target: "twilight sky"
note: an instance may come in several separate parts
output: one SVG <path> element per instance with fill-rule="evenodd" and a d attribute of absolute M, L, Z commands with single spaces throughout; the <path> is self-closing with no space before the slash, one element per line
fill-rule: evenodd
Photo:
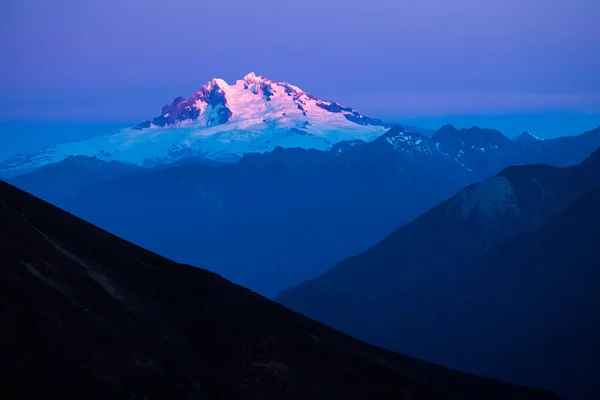
<path fill-rule="evenodd" d="M 463 114 L 555 112 L 600 113 L 600 0 L 218 0 L 4 0 L 0 2 L 0 119 L 41 119 L 137 122 L 157 115 L 161 106 L 179 95 L 187 96 L 214 76 L 233 81 L 252 71 L 276 80 L 286 80 L 319 97 L 338 101 L 370 115 L 400 119 Z"/>

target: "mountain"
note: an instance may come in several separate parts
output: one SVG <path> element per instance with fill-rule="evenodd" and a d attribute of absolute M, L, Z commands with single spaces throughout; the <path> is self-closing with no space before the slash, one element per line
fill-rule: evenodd
<path fill-rule="evenodd" d="M 548 139 L 541 141 L 530 141 L 527 143 L 520 143 L 524 153 L 528 155 L 539 163 L 560 166 L 565 166 L 578 164 L 587 158 L 591 152 L 600 147 L 600 127 L 575 136 L 567 136 Z"/>
<path fill-rule="evenodd" d="M 175 263 L 122 240 L 9 185 L 0 181 L 0 200 L 2 272 L 0 283 L 0 304 L 4 313 L 0 323 L 0 369 L 3 374 L 3 394 L 11 398 L 163 398 L 329 399 L 334 398 L 357 399 L 379 398 L 384 399 L 556 399 L 556 395 L 461 373 L 367 345 L 293 312 L 205 270 Z"/>
<path fill-rule="evenodd" d="M 508 165 L 546 160 L 554 165 L 563 166 L 585 158 L 598 146 L 600 133 L 592 131 L 576 137 L 543 141 L 541 148 L 519 145 L 495 130 L 475 128 L 459 130 L 445 125 L 430 138 L 397 126 L 371 141 L 354 140 L 338 142 L 328 150 L 277 147 L 271 152 L 246 154 L 236 163 L 222 163 L 190 157 L 152 169 L 131 166 L 144 173 L 111 179 L 90 172 L 91 177 L 83 178 L 87 170 L 66 161 L 15 177 L 10 182 L 109 231 L 179 262 L 206 266 L 211 270 L 271 298 L 283 290 L 320 274 L 340 260 L 359 253 L 376 244 L 400 226 L 408 222 L 468 184 L 487 178 Z M 130 164 L 110 163 L 126 173 Z M 88 165 L 108 164 L 103 160 L 89 159 Z M 197 250 L 198 242 L 206 245 L 202 251 Z"/>
<path fill-rule="evenodd" d="M 544 164 L 563 167 L 580 163 L 600 146 L 600 128 L 588 131 L 576 136 L 570 136 L 541 140 L 527 132 L 524 133 L 515 140 L 510 139 L 497 130 L 481 128 L 475 126 L 468 129 L 457 129 L 450 125 L 445 125 L 432 135 L 431 140 L 438 149 L 452 159 L 474 173 L 478 180 L 482 180 L 498 173 L 503 169 L 512 165 L 537 164 Z"/>
<path fill-rule="evenodd" d="M 468 172 L 436 150 L 420 134 L 404 132 L 402 128 L 395 128 L 372 142 L 353 141 L 336 144 L 330 151 L 276 148 L 273 152 L 245 155 L 238 163 L 215 166 L 200 164 L 187 164 L 91 185 L 76 195 L 54 203 L 66 210 L 126 239 L 180 262 L 203 266 L 264 295 L 273 297 L 281 290 L 318 275 L 339 259 L 358 253 L 375 244 L 395 229 L 453 193 L 471 180 Z"/>
<path fill-rule="evenodd" d="M 500 132 L 492 129 L 482 129 L 478 127 L 473 127 L 469 129 L 457 129 L 450 125 L 445 125 L 433 134 L 431 139 L 439 150 L 470 170 L 478 174 L 478 178 L 486 178 L 507 166 L 519 163 L 528 157 L 522 157 L 517 148 L 511 140 Z"/>
<path fill-rule="evenodd" d="M 600 322 L 594 310 L 599 306 L 597 261 L 599 244 L 597 230 L 600 214 L 597 207 L 592 207 L 600 189 L 600 149 L 582 163 L 566 168 L 532 165 L 507 168 L 493 178 L 470 186 L 393 233 L 380 243 L 359 255 L 344 260 L 322 275 L 281 294 L 277 300 L 288 307 L 368 342 L 423 358 L 457 369 L 520 383 L 549 388 L 572 398 L 593 398 L 600 390 L 597 384 L 600 371 L 591 361 L 600 356 L 600 348 L 595 339 L 600 332 Z"/>
<path fill-rule="evenodd" d="M 121 163 L 114 161 L 108 162 L 83 156 L 69 156 L 60 162 L 46 165 L 26 174 L 19 175 L 10 180 L 10 183 L 36 196 L 53 203 L 63 198 L 75 195 L 85 188 L 89 186 L 100 182 L 146 172 L 146 169 L 130 164 Z"/>
<path fill-rule="evenodd" d="M 188 98 L 180 97 L 162 108 L 161 114 L 155 118 L 132 127 L 81 141 L 52 146 L 37 154 L 16 156 L 0 164 L 0 176 L 9 177 L 48 164 L 60 161 L 71 155 L 80 155 L 97 158 L 106 161 L 116 161 L 143 166 L 152 166 L 170 163 L 188 157 L 196 157 L 227 162 L 237 160 L 245 153 L 270 151 L 279 146 L 313 148 L 327 150 L 337 142 L 356 139 L 371 140 L 385 132 L 388 126 L 379 120 L 370 118 L 337 103 L 321 100 L 286 82 L 274 82 L 266 78 L 251 73 L 231 85 L 221 79 L 213 79 Z"/>
<path fill-rule="evenodd" d="M 516 140 L 511 140 L 496 130 L 475 127 L 460 130 L 448 125 L 435 132 L 425 129 L 399 124 L 390 124 L 363 115 L 352 109 L 334 102 L 321 100 L 286 82 L 276 82 L 251 73 L 231 85 L 221 79 L 212 79 L 188 98 L 178 97 L 163 107 L 159 116 L 129 128 L 75 142 L 51 146 L 36 154 L 18 155 L 0 163 L 0 176 L 6 179 L 29 172 L 46 165 L 59 162 L 70 156 L 81 156 L 136 165 L 142 167 L 154 167 L 192 159 L 208 162 L 235 162 L 245 154 L 269 152 L 278 147 L 329 150 L 336 143 L 355 140 L 372 141 L 394 126 L 402 127 L 405 131 L 418 134 L 434 145 L 447 156 L 484 179 L 509 165 L 531 163 L 533 153 L 541 159 L 535 161 L 555 165 L 565 158 L 555 144 L 561 141 L 543 141 L 526 131 Z M 576 149 L 584 154 L 567 161 L 573 164 L 578 163 L 600 145 L 599 128 L 586 137 L 594 142 Z M 583 141 L 578 138 L 568 144 L 577 146 Z M 555 156 L 549 156 L 548 148 L 554 148 Z M 540 147 L 537 142 L 552 142 Z"/>
<path fill-rule="evenodd" d="M 534 135 L 528 131 L 524 131 L 524 132 L 514 139 L 517 143 L 534 143 L 539 141 L 543 141 L 544 139 L 535 135 Z"/>

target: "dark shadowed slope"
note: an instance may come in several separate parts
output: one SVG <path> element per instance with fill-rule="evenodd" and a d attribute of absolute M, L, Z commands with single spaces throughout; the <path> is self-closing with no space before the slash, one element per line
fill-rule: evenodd
<path fill-rule="evenodd" d="M 600 319 L 597 312 L 600 307 L 600 235 L 598 231 L 600 224 L 600 150 L 582 164 L 564 169 L 537 165 L 509 168 L 490 180 L 471 186 L 394 233 L 376 246 L 358 256 L 343 261 L 323 275 L 282 294 L 277 300 L 294 309 L 369 342 L 462 370 L 530 385 L 550 388 L 575 398 L 596 398 L 600 390 L 600 370 L 594 360 L 600 359 Z"/>
<path fill-rule="evenodd" d="M 5 395 L 26 397 L 145 398 L 258 399 L 420 399 L 452 398 L 491 399 L 552 399 L 555 395 L 467 375 L 366 345 L 289 310 L 207 271 L 175 263 L 122 240 L 9 185 L 0 181 L 0 246 L 2 277 L 0 281 L 0 368 L 4 382 L 0 389 Z"/>

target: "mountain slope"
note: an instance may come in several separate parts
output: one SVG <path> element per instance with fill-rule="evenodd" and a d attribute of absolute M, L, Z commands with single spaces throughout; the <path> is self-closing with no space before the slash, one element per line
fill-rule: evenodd
<path fill-rule="evenodd" d="M 481 332 L 490 332 L 496 329 L 499 321 L 492 321 L 492 316 L 502 316 L 500 323 L 506 326 L 501 335 L 488 337 L 499 348 L 505 349 L 503 354 L 495 354 L 494 366 L 490 368 L 491 360 L 480 364 L 486 375 L 556 390 L 569 398 L 578 399 L 596 398 L 600 392 L 600 367 L 597 361 L 600 356 L 600 318 L 596 315 L 600 305 L 600 268 L 600 211 L 600 189 L 595 189 L 578 199 L 548 225 L 533 232 L 525 234 L 496 247 L 474 262 L 471 267 L 473 272 L 469 279 L 476 282 L 476 289 L 471 285 L 468 294 L 450 290 L 446 297 L 454 297 L 454 311 L 448 318 L 459 316 L 466 320 L 477 321 L 478 337 L 481 338 Z M 451 330 L 448 334 L 460 349 L 469 339 L 479 347 L 482 343 L 471 335 L 462 333 L 462 341 L 457 339 L 461 333 Z M 469 282 L 457 285 L 464 288 Z M 513 313 L 506 315 L 508 309 Z"/>
<path fill-rule="evenodd" d="M 377 243 L 396 229 L 465 186 L 515 162 L 529 163 L 543 158 L 555 165 L 567 165 L 576 160 L 587 157 L 596 146 L 600 131 L 569 138 L 570 146 L 554 145 L 557 139 L 540 142 L 543 147 L 537 150 L 521 146 L 494 130 L 484 129 L 457 130 L 447 125 L 435 133 L 434 139 L 397 127 L 369 142 L 358 140 L 338 142 L 328 151 L 310 149 L 277 147 L 271 152 L 245 154 L 238 163 L 197 165 L 198 158 L 188 157 L 157 169 L 137 169 L 148 173 L 124 178 L 106 180 L 92 169 L 81 169 L 66 160 L 14 178 L 13 183 L 103 228 L 172 259 L 194 265 L 202 265 L 266 296 L 273 297 L 282 290 L 319 275 L 339 260 L 360 253 Z M 129 165 L 90 159 L 82 164 L 119 165 L 127 172 Z M 206 245 L 202 251 L 196 251 L 198 242 Z M 84 187 L 83 182 L 105 181 Z"/>
<path fill-rule="evenodd" d="M 129 129 L 124 129 L 105 135 L 90 138 L 86 140 L 47 147 L 42 153 L 14 157 L 0 164 L 0 176 L 7 177 L 52 163 L 58 162 L 71 155 L 81 155 L 98 158 L 105 161 L 117 161 L 143 166 L 166 164 L 188 157 L 200 157 L 211 160 L 234 161 L 246 153 L 271 151 L 277 146 L 328 149 L 334 144 L 343 140 L 372 140 L 386 131 L 387 125 L 380 121 L 362 115 L 351 109 L 332 102 L 320 100 L 296 87 L 285 82 L 274 82 L 252 73 L 230 85 L 222 79 L 213 79 L 188 98 L 178 97 L 171 104 L 164 106 L 160 116 Z"/>
<path fill-rule="evenodd" d="M 577 164 L 583 161 L 600 146 L 600 128 L 585 132 L 579 135 L 542 140 L 526 132 L 513 141 L 496 130 L 479 128 L 475 126 L 468 129 L 457 129 L 450 125 L 445 125 L 432 135 L 431 140 L 438 149 L 452 159 L 474 173 L 478 180 L 486 179 L 511 165 L 542 164 L 563 167 Z"/>
<path fill-rule="evenodd" d="M 554 395 L 459 373 L 366 345 L 299 315 L 206 271 L 175 263 L 128 243 L 0 181 L 0 200 L 2 272 L 0 283 L 0 305 L 4 311 L 0 324 L 0 368 L 3 373 L 3 393 L 12 398 L 84 397 L 89 398 L 216 398 L 280 399 L 379 398 L 432 399 L 436 398 L 551 399 Z"/>
<path fill-rule="evenodd" d="M 560 214 L 575 212 L 569 205 L 590 191 L 600 188 L 600 150 L 582 164 L 564 169 L 539 165 L 512 167 L 487 181 L 470 186 L 395 232 L 380 243 L 360 255 L 344 260 L 321 276 L 280 295 L 277 300 L 291 308 L 369 342 L 467 371 L 560 390 L 565 394 L 594 389 L 593 380 L 574 381 L 573 375 L 589 376 L 590 367 L 565 356 L 557 377 L 544 365 L 532 365 L 542 350 L 551 351 L 553 346 L 567 353 L 573 342 L 564 342 L 557 336 L 539 346 L 533 338 L 536 334 L 549 336 L 540 326 L 553 322 L 580 323 L 593 316 L 588 312 L 599 299 L 588 290 L 588 302 L 572 320 L 562 313 L 558 319 L 550 319 L 543 300 L 525 295 L 528 289 L 546 285 L 555 288 L 553 301 L 560 301 L 562 293 L 573 293 L 566 282 L 562 289 L 554 274 L 543 274 L 546 257 L 537 260 L 524 249 L 553 249 L 556 270 L 568 275 L 570 267 L 573 274 L 569 281 L 584 284 L 588 277 L 584 272 L 592 257 L 579 264 L 578 254 L 589 254 L 590 240 L 598 245 L 593 229 L 575 232 L 556 228 L 556 238 L 540 244 L 527 235 L 542 229 Z M 489 264 L 494 257 L 502 260 L 493 276 L 479 273 L 478 263 Z M 595 222 L 597 210 L 588 207 L 572 222 L 584 224 L 586 217 Z M 580 242 L 578 251 L 560 245 L 559 235 L 572 245 L 571 238 L 591 237 Z M 526 259 L 539 275 L 526 274 L 519 269 Z M 516 237 L 523 245 L 493 250 Z M 573 311 L 574 302 L 563 306 Z M 481 284 L 483 278 L 491 287 Z M 522 310 L 530 310 L 527 318 Z"/>
<path fill-rule="evenodd" d="M 360 252 L 376 243 L 396 228 L 470 182 L 467 171 L 449 160 L 442 153 L 430 154 L 417 150 L 425 143 L 420 135 L 405 132 L 398 128 L 369 143 L 360 142 L 340 143 L 328 152 L 314 150 L 277 148 L 271 153 L 246 155 L 238 163 L 218 166 L 191 164 L 105 182 L 90 187 L 73 197 L 55 204 L 124 238 L 180 262 L 203 266 L 264 295 L 273 297 L 282 290 L 319 274 L 339 259 Z M 205 246 L 199 251 L 197 245 L 201 243 Z"/>
<path fill-rule="evenodd" d="M 81 156 L 70 156 L 60 162 L 44 166 L 29 173 L 17 176 L 10 180 L 10 183 L 34 195 L 52 203 L 69 196 L 74 196 L 86 187 L 100 182 L 146 172 L 146 170 L 137 166 L 113 161 L 107 162 L 98 159 Z"/>
<path fill-rule="evenodd" d="M 575 136 L 567 136 L 548 139 L 541 141 L 531 141 L 528 143 L 520 143 L 526 153 L 535 158 L 538 163 L 560 166 L 574 165 L 579 163 L 586 159 L 592 151 L 600 147 L 600 127 Z"/>

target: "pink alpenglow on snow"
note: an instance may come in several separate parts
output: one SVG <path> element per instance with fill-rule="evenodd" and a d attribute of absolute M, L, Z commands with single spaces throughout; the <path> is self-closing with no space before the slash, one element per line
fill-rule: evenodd
<path fill-rule="evenodd" d="M 0 172 L 6 176 L 20 173 L 76 155 L 94 157 L 107 161 L 116 161 L 146 166 L 170 163 L 191 156 L 218 161 L 235 161 L 246 153 L 271 151 L 279 146 L 284 148 L 297 147 L 327 150 L 340 141 L 353 140 L 371 141 L 385 132 L 390 127 L 379 120 L 370 118 L 337 103 L 318 99 L 295 86 L 285 82 L 275 82 L 261 76 L 251 73 L 231 85 L 222 79 L 213 79 L 198 90 L 190 98 L 178 97 L 163 107 L 159 116 L 130 128 L 80 141 L 52 146 L 37 154 L 14 157 L 0 164 Z"/>

